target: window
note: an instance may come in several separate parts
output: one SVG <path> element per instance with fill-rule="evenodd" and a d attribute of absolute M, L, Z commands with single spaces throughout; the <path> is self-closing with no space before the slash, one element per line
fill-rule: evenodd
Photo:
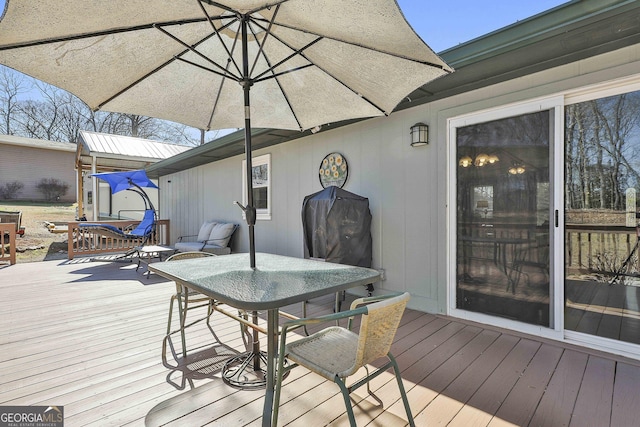
<path fill-rule="evenodd" d="M 259 157 L 252 158 L 253 199 L 256 210 L 258 220 L 271 220 L 271 155 L 267 154 Z M 247 201 L 246 167 L 246 160 L 242 161 L 243 202 L 246 206 Z"/>

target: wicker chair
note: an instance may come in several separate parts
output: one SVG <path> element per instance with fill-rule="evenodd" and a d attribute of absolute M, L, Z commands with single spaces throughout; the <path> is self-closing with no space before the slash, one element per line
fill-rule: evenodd
<path fill-rule="evenodd" d="M 283 324 L 280 342 L 272 424 L 275 427 L 277 423 L 280 395 L 283 378 L 289 370 L 297 366 L 303 366 L 329 380 L 338 384 L 343 395 L 351 427 L 355 425 L 355 419 L 349 396 L 352 391 L 367 383 L 367 392 L 382 404 L 379 398 L 372 393 L 369 387 L 369 381 L 393 366 L 393 368 L 410 426 L 415 426 L 398 367 L 390 349 L 406 305 L 410 297 L 408 293 L 382 297 L 361 298 L 353 302 L 349 311 L 313 318 L 290 321 Z M 349 317 L 347 328 L 336 326 L 328 327 L 312 335 L 287 344 L 286 340 L 287 332 L 295 328 L 337 320 Z M 347 387 L 345 383 L 346 378 L 356 373 L 363 366 L 368 375 Z M 370 374 L 366 365 L 386 356 L 389 361 Z M 362 316 L 359 335 L 350 330 L 354 316 Z M 285 359 L 289 360 L 289 365 L 285 366 Z M 358 305 L 371 304 L 356 308 Z"/>
<path fill-rule="evenodd" d="M 165 364 L 167 363 L 166 356 L 167 343 L 171 336 L 179 332 L 181 336 L 182 352 L 183 357 L 186 357 L 186 346 L 185 329 L 203 320 L 208 324 L 216 302 L 215 300 L 196 291 L 188 290 L 176 281 L 176 293 L 171 296 L 166 335 L 163 340 L 162 351 L 162 359 Z M 217 256 L 207 252 L 191 251 L 193 252 L 183 252 L 175 254 L 167 258 L 165 262 L 202 257 Z M 187 311 L 200 307 L 207 307 L 207 315 L 186 324 Z M 179 329 L 172 331 L 171 328 L 174 302 L 178 300 L 178 312 L 180 321 L 180 325 Z"/>

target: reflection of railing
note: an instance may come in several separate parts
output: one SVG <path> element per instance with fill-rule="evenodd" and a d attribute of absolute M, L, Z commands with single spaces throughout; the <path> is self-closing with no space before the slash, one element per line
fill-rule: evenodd
<path fill-rule="evenodd" d="M 68 259 L 70 260 L 79 255 L 126 252 L 131 249 L 142 244 L 142 239 L 129 239 L 109 237 L 94 232 L 89 228 L 80 229 L 79 225 L 83 222 L 69 222 L 68 227 Z M 147 243 L 149 245 L 168 245 L 170 241 L 169 230 L 169 220 L 158 220 L 156 226 L 156 231 Z M 122 221 L 108 221 L 99 223 L 114 226 L 122 230 L 129 230 L 134 228 L 141 222 L 134 220 L 124 220 Z"/>
<path fill-rule="evenodd" d="M 0 223 L 0 261 L 9 261 L 10 264 L 16 264 L 16 223 Z M 9 235 L 9 250 L 7 251 L 5 247 L 5 236 Z"/>
<path fill-rule="evenodd" d="M 627 259 L 633 250 L 638 240 L 635 228 L 611 225 L 587 225 L 567 224 L 565 227 L 566 231 L 565 240 L 565 266 L 569 272 L 594 272 L 615 274 L 621 267 L 625 259 Z M 627 272 L 640 272 L 640 261 L 637 256 L 628 264 Z"/>

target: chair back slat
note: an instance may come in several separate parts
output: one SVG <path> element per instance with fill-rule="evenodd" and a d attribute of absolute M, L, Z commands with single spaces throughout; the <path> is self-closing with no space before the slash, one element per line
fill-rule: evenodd
<path fill-rule="evenodd" d="M 389 352 L 407 303 L 410 297 L 410 293 L 405 293 L 398 296 L 375 303 L 369 305 L 367 314 L 363 315 L 360 328 L 357 354 L 354 368 L 357 370 L 360 367 L 372 362 L 381 357 L 386 356 Z"/>

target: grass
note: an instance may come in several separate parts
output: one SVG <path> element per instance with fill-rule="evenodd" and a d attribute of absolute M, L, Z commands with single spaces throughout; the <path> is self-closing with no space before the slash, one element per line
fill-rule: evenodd
<path fill-rule="evenodd" d="M 76 217 L 76 205 L 68 203 L 51 203 L 15 201 L 0 201 L 0 210 L 13 211 L 22 211 L 22 226 L 26 228 L 24 237 L 16 237 L 17 257 L 17 263 L 34 262 L 53 259 L 67 259 L 67 234 L 52 234 L 45 225 L 46 222 L 63 222 L 74 221 Z"/>

